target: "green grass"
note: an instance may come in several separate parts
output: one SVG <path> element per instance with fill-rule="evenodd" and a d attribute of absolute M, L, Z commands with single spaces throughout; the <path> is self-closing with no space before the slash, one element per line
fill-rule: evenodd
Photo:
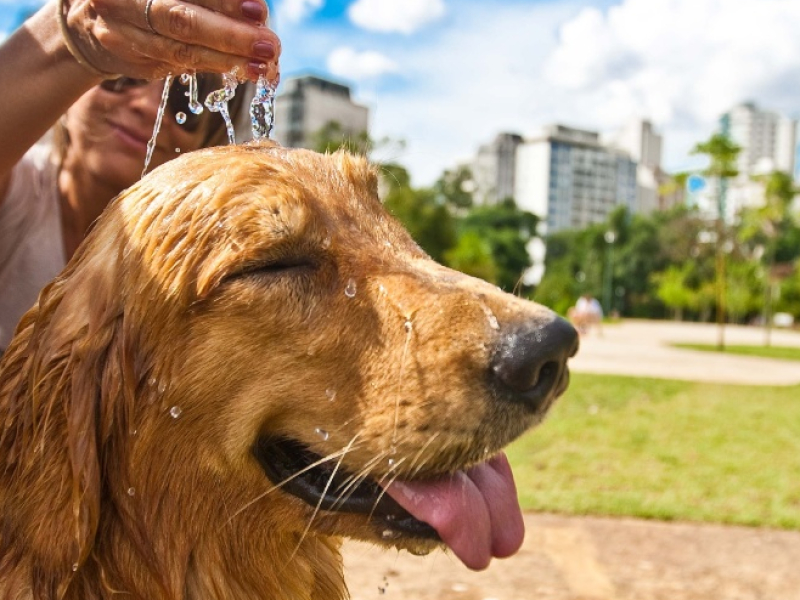
<path fill-rule="evenodd" d="M 673 344 L 674 347 L 687 349 L 704 351 L 721 352 L 751 356 L 792 360 L 800 361 L 800 347 L 774 346 L 755 346 L 733 345 L 725 346 L 725 350 L 719 350 L 716 345 L 694 344 Z"/>
<path fill-rule="evenodd" d="M 800 387 L 756 387 L 581 374 L 574 374 L 569 391 L 556 405 L 544 423 L 513 444 L 507 451 L 515 472 L 521 503 L 525 509 L 560 513 L 627 516 L 668 520 L 685 520 L 800 529 Z"/>

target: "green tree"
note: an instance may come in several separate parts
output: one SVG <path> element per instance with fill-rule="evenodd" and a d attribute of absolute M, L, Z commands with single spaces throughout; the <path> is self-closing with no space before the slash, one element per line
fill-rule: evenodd
<path fill-rule="evenodd" d="M 473 205 L 473 195 L 472 191 L 473 183 L 473 176 L 469 167 L 465 166 L 460 166 L 453 170 L 446 170 L 434 185 L 435 192 L 440 195 L 444 202 L 448 204 L 458 212 L 471 208 Z"/>
<path fill-rule="evenodd" d="M 673 311 L 676 320 L 683 320 L 684 310 L 691 309 L 695 306 L 695 296 L 689 286 L 689 281 L 693 267 L 689 262 L 682 265 L 671 265 L 663 272 L 655 273 L 650 277 L 650 281 L 657 286 L 656 291 L 657 296 L 667 307 Z"/>
<path fill-rule="evenodd" d="M 455 246 L 457 242 L 456 221 L 446 206 L 436 201 L 436 193 L 431 189 L 414 189 L 410 187 L 399 186 L 389 191 L 383 203 L 389 211 L 402 222 L 416 242 L 435 260 L 442 262 L 447 251 Z"/>
<path fill-rule="evenodd" d="M 754 178 L 764 186 L 764 201 L 761 207 L 743 210 L 740 237 L 745 243 L 759 247 L 762 265 L 764 297 L 763 308 L 763 318 L 765 326 L 765 345 L 771 345 L 771 330 L 774 302 L 781 282 L 772 276 L 776 263 L 782 260 L 787 262 L 795 258 L 800 251 L 797 246 L 786 245 L 787 235 L 793 228 L 794 220 L 791 211 L 791 205 L 798 191 L 790 174 L 778 171 Z"/>
<path fill-rule="evenodd" d="M 496 285 L 507 291 L 514 291 L 521 283 L 522 274 L 532 265 L 527 246 L 536 234 L 536 230 L 539 220 L 536 215 L 519 209 L 513 199 L 509 198 L 496 205 L 477 206 L 468 211 L 459 224 L 460 235 L 477 234 L 488 244 L 496 269 Z"/>
<path fill-rule="evenodd" d="M 498 284 L 498 268 L 495 263 L 490 244 L 476 231 L 467 231 L 459 237 L 456 246 L 444 252 L 445 262 L 449 267 L 494 284 Z"/>
<path fill-rule="evenodd" d="M 709 166 L 702 172 L 705 176 L 717 179 L 717 208 L 718 212 L 717 225 L 716 276 L 716 302 L 717 322 L 719 327 L 718 346 L 722 350 L 725 344 L 724 333 L 726 306 L 725 302 L 726 298 L 725 284 L 726 280 L 726 260 L 724 250 L 726 236 L 724 223 L 726 208 L 726 195 L 728 179 L 738 175 L 736 164 L 741 148 L 724 134 L 714 134 L 705 142 L 698 143 L 692 150 L 692 154 L 702 154 L 709 158 Z"/>
<path fill-rule="evenodd" d="M 353 134 L 345 131 L 340 122 L 331 120 L 327 122 L 324 126 L 311 135 L 311 146 L 313 150 L 322 153 L 331 153 L 341 148 L 345 149 L 352 153 L 367 156 L 374 147 L 375 143 L 370 138 L 367 132 L 363 131 Z"/>

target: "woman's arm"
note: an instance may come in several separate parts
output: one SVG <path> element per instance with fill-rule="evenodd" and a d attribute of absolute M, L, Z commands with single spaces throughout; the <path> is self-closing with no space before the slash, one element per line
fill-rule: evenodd
<path fill-rule="evenodd" d="M 254 79 L 262 71 L 271 79 L 277 78 L 280 43 L 276 35 L 263 24 L 267 17 L 266 6 L 262 0 L 213 0 L 151 0 L 148 23 L 145 17 L 146 0 L 64 0 L 66 29 L 74 50 L 89 67 L 79 63 L 66 44 L 59 25 L 57 2 L 50 1 L 0 46 L 0 87 L 3 91 L 3 106 L 0 112 L 0 203 L 5 196 L 12 168 L 28 150 L 80 96 L 103 79 L 96 71 L 142 78 L 164 77 L 168 72 L 222 72 L 237 68 L 242 75 Z"/>

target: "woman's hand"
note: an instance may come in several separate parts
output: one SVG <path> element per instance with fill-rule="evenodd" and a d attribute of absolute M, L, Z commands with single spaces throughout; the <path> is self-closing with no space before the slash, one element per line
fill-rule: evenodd
<path fill-rule="evenodd" d="M 237 68 L 239 76 L 254 79 L 263 73 L 272 81 L 278 78 L 279 39 L 265 24 L 269 16 L 265 0 L 62 0 L 62 15 L 72 46 L 90 66 L 110 77 L 117 74 L 140 78 L 160 78 L 168 73 L 199 72 L 227 72 Z"/>

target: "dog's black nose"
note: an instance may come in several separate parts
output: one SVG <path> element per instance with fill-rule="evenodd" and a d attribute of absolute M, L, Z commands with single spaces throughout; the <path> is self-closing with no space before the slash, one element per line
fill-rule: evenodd
<path fill-rule="evenodd" d="M 561 394 L 566 388 L 568 381 L 567 359 L 575 354 L 578 348 L 578 334 L 571 324 L 557 316 L 546 324 L 532 324 L 519 327 L 504 333 L 491 362 L 491 373 L 499 386 L 509 392 L 508 397 L 524 404 L 534 411 L 548 405 L 554 395 Z"/>

